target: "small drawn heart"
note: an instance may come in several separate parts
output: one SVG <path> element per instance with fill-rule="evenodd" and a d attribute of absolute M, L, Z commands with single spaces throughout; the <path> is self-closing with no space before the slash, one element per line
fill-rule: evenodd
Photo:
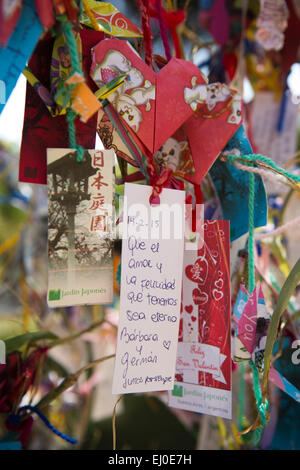
<path fill-rule="evenodd" d="M 191 314 L 193 310 L 193 306 L 191 305 L 187 305 L 189 306 L 185 306 L 185 311 L 190 314 L 190 312 Z"/>
<path fill-rule="evenodd" d="M 198 288 L 197 288 L 193 290 L 192 294 L 195 305 L 199 305 L 206 304 L 208 300 L 208 294 L 204 292 L 203 292 Z"/>
<path fill-rule="evenodd" d="M 224 294 L 223 293 L 222 291 L 217 291 L 219 290 L 215 289 L 212 292 L 213 296 L 216 301 L 218 301 L 222 299 Z"/>
<path fill-rule="evenodd" d="M 191 320 L 194 322 L 195 322 L 197 318 L 195 316 L 191 316 Z"/>
<path fill-rule="evenodd" d="M 169 350 L 171 343 L 171 341 L 168 341 L 164 340 L 163 342 L 163 346 L 168 350 Z"/>
<path fill-rule="evenodd" d="M 215 282 L 215 287 L 220 290 L 223 288 L 224 281 L 222 280 L 224 279 L 219 278 L 221 279 L 217 279 L 219 280 Z"/>

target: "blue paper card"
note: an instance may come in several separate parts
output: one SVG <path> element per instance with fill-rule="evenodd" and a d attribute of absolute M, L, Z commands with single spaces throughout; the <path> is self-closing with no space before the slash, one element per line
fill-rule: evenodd
<path fill-rule="evenodd" d="M 225 220 L 230 220 L 230 238 L 231 242 L 248 232 L 248 219 L 249 213 L 248 208 L 249 186 L 249 179 L 248 172 L 240 170 L 230 163 L 221 161 L 217 159 L 209 171 L 211 178 L 217 193 Z M 267 201 L 266 194 L 263 182 L 260 176 L 255 173 L 255 194 L 254 217 L 255 227 L 265 226 L 267 222 Z M 249 140 L 247 138 L 242 124 L 237 131 L 229 141 L 223 151 L 228 151 L 237 149 L 244 155 L 253 153 Z"/>
<path fill-rule="evenodd" d="M 10 95 L 13 90 L 20 75 L 23 71 L 43 30 L 42 24 L 41 24 L 35 7 L 34 0 L 24 0 L 21 15 L 17 25 L 5 49 L 0 48 L 0 81 L 1 89 L 0 114 L 1 114 Z"/>

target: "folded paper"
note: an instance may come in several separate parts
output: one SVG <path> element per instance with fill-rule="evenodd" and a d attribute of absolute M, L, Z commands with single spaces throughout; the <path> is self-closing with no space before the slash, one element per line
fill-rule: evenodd
<path fill-rule="evenodd" d="M 65 115 L 54 117 L 50 115 L 44 100 L 50 95 L 45 95 L 45 89 L 50 91 L 50 67 L 54 42 L 53 38 L 47 37 L 39 42 L 29 63 L 29 67 L 39 83 L 43 84 L 42 89 L 38 84 L 34 89 L 31 84 L 27 85 L 23 133 L 20 156 L 19 180 L 23 182 L 46 184 L 47 180 L 47 165 L 46 148 L 69 148 L 69 137 L 68 126 Z M 77 143 L 85 148 L 94 148 L 97 122 L 97 114 L 94 114 L 87 123 L 82 122 L 78 117 L 75 121 Z M 91 64 L 90 50 L 103 37 L 103 33 L 91 30 L 81 30 L 80 35 L 82 46 L 82 62 L 84 71 L 89 71 Z M 96 91 L 96 86 L 85 72 L 86 83 L 92 91 Z M 53 104 L 53 99 L 49 104 Z"/>
<path fill-rule="evenodd" d="M 111 4 L 107 2 L 99 2 L 92 0 L 87 0 L 87 4 L 90 10 L 98 24 L 100 30 L 106 34 L 117 37 L 135 37 L 140 38 L 143 36 L 142 32 L 138 27 Z M 87 14 L 83 11 L 80 22 L 92 28 L 93 26 Z"/>
<path fill-rule="evenodd" d="M 248 232 L 248 225 L 249 211 L 248 207 L 249 195 L 249 177 L 247 172 L 239 169 L 227 162 L 217 159 L 210 169 L 209 174 L 216 191 L 221 207 L 224 219 L 230 220 L 230 236 L 231 242 Z M 259 175 L 255 175 L 254 221 L 255 227 L 265 226 L 267 222 L 267 203 L 266 194 L 263 182 Z M 241 125 L 222 151 L 224 155 L 233 153 L 248 154 L 253 153 L 251 146 L 246 136 L 243 125 Z"/>
<path fill-rule="evenodd" d="M 187 180 L 198 184 L 203 178 L 221 150 L 240 125 L 242 121 L 242 104 L 240 96 L 225 85 L 219 84 L 208 84 L 199 70 L 192 62 L 174 58 L 156 74 L 150 67 L 145 64 L 134 49 L 127 42 L 114 39 L 106 39 L 93 48 L 93 60 L 91 70 L 91 76 L 99 88 L 123 74 L 127 74 L 124 84 L 107 98 L 122 119 L 126 127 L 134 134 L 137 145 L 141 142 L 152 156 L 157 152 L 166 153 L 162 146 L 171 147 L 176 139 L 174 135 L 179 129 L 185 136 L 180 142 L 187 141 L 189 152 L 194 160 L 192 164 L 187 165 L 187 171 L 182 172 Z M 175 150 L 178 159 L 183 149 L 179 146 Z M 214 138 L 207 138 L 210 134 Z"/>

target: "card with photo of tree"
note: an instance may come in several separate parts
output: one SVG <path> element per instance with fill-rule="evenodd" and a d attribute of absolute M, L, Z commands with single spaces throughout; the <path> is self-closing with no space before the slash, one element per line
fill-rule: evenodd
<path fill-rule="evenodd" d="M 85 150 L 82 161 L 77 162 L 77 151 L 70 149 L 47 149 L 48 210 L 48 303 L 50 307 L 56 307 L 86 304 L 109 304 L 113 302 L 113 254 L 114 232 L 113 228 L 114 214 L 114 161 L 115 155 L 113 150 Z"/>

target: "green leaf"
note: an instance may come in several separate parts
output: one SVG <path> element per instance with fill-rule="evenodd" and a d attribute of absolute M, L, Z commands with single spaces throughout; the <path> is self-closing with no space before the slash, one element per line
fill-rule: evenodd
<path fill-rule="evenodd" d="M 12 352 L 20 349 L 26 344 L 29 342 L 33 343 L 36 341 L 44 339 L 57 339 L 56 335 L 50 332 L 44 331 L 39 331 L 35 332 L 31 332 L 23 334 L 4 340 L 6 347 L 6 354 L 10 354 Z"/>
<path fill-rule="evenodd" d="M 281 290 L 273 313 L 268 331 L 265 351 L 264 362 L 263 389 L 263 396 L 265 399 L 267 395 L 268 385 L 268 378 L 271 364 L 271 360 L 273 348 L 277 337 L 278 328 L 281 317 L 288 305 L 289 300 L 295 290 L 297 285 L 300 280 L 300 258 L 292 269 L 283 286 Z"/>

